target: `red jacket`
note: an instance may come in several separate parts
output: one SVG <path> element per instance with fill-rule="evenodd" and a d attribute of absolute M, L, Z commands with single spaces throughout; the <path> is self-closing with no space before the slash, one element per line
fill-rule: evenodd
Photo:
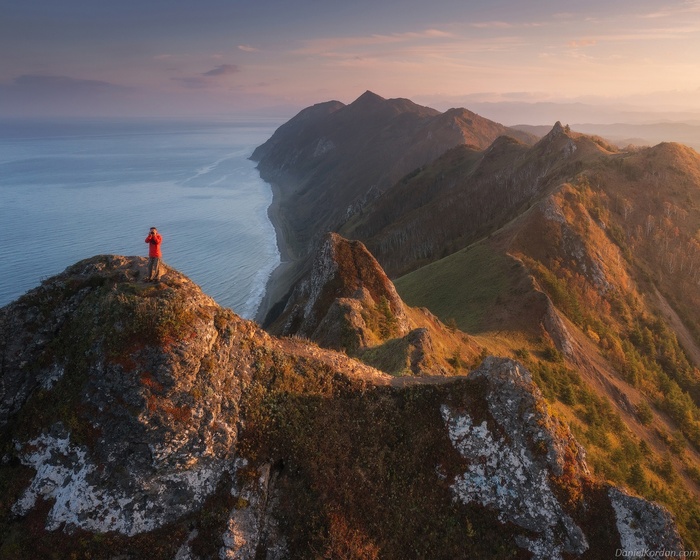
<path fill-rule="evenodd" d="M 162 257 L 161 248 L 162 236 L 157 233 L 155 235 L 149 234 L 145 240 L 146 243 L 149 243 L 149 257 Z"/>

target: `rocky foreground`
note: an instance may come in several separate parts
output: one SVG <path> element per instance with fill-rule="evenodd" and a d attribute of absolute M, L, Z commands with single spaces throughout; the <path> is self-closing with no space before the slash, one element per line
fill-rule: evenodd
<path fill-rule="evenodd" d="M 145 259 L 101 255 L 78 263 L 0 311 L 0 557 L 5 558 L 425 558 L 608 558 L 643 550 L 683 550 L 672 516 L 663 508 L 591 478 L 583 452 L 565 425 L 552 416 L 528 372 L 516 362 L 489 357 L 467 376 L 388 375 L 341 352 L 323 349 L 301 337 L 276 338 L 218 305 L 186 277 L 169 268 L 160 284 L 142 283 Z M 396 317 L 398 337 L 410 333 L 409 316 Z M 400 300 L 388 300 L 383 316 L 404 311 Z M 362 302 L 372 295 L 371 282 L 363 277 Z M 326 293 L 323 286 L 313 286 L 312 293 Z"/>

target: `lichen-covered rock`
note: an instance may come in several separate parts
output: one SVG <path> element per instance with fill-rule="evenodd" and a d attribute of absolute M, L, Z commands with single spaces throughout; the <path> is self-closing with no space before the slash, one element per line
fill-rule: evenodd
<path fill-rule="evenodd" d="M 259 551 L 265 551 L 265 560 L 276 560 L 288 557 L 285 538 L 280 534 L 277 520 L 272 513 L 277 505 L 278 498 L 275 493 L 275 480 L 278 474 L 269 463 L 264 464 L 257 470 L 246 470 L 247 463 L 243 461 L 239 464 L 237 480 L 232 489 L 236 499 L 236 504 L 229 517 L 222 539 L 223 545 L 219 552 L 219 559 L 224 560 L 253 560 L 258 557 Z"/>
<path fill-rule="evenodd" d="M 382 378 L 381 373 L 344 356 L 292 341 L 276 341 L 255 325 L 222 308 L 180 273 L 168 268 L 158 284 L 142 282 L 146 259 L 103 255 L 75 264 L 0 311 L 1 347 L 0 437 L 3 498 L 0 504 L 0 523 L 19 520 L 14 526 L 43 527 L 40 540 L 48 549 L 56 534 L 82 532 L 112 535 L 120 547 L 159 532 L 174 532 L 178 537 L 166 539 L 173 556 L 198 558 L 200 550 L 214 547 L 238 558 L 237 539 L 242 534 L 277 558 L 284 554 L 284 537 L 279 535 L 270 511 L 276 499 L 266 483 L 259 488 L 241 483 L 241 465 L 246 465 L 238 444 L 243 431 L 253 441 L 266 421 L 244 395 L 262 395 L 271 383 L 303 388 L 309 371 L 332 378 L 340 374 L 357 376 L 361 383 Z M 221 518 L 217 540 L 207 539 L 212 508 Z M 254 525 L 243 523 L 256 503 Z M 22 533 L 26 539 L 38 540 L 31 532 Z M 230 519 L 225 533 L 224 518 Z"/>
<path fill-rule="evenodd" d="M 233 332 L 251 330 L 250 326 L 220 308 L 180 273 L 169 270 L 160 284 L 150 285 L 137 282 L 143 261 L 121 257 L 100 257 L 77 264 L 4 309 L 4 326 L 17 325 L 4 351 L 2 408 L 5 422 L 15 413 L 15 447 L 20 462 L 37 470 L 35 477 L 12 511 L 17 514 L 26 514 L 39 498 L 55 500 L 47 518 L 47 530 L 64 526 L 102 532 L 114 531 L 129 535 L 152 530 L 198 508 L 213 491 L 235 452 L 242 385 L 250 378 L 250 360 L 236 361 Z M 47 335 L 42 321 L 48 321 L 52 336 Z M 21 342 L 33 338 L 28 346 Z"/>
<path fill-rule="evenodd" d="M 35 507 L 38 499 L 54 501 L 46 519 L 46 529 L 51 531 L 66 527 L 80 528 L 99 533 L 114 531 L 129 536 L 153 530 L 165 523 L 179 518 L 202 505 L 205 498 L 213 492 L 220 477 L 227 467 L 222 461 L 146 476 L 141 472 L 133 472 L 134 485 L 111 485 L 100 475 L 98 467 L 89 456 L 89 449 L 71 445 L 69 436 L 60 424 L 53 427 L 54 434 L 44 434 L 20 447 L 27 450 L 20 453 L 21 462 L 37 471 L 30 485 L 12 508 L 13 515 L 24 516 Z"/>
<path fill-rule="evenodd" d="M 467 462 L 467 470 L 455 478 L 452 488 L 455 498 L 465 503 L 476 503 L 496 511 L 501 522 L 512 523 L 526 531 L 514 536 L 518 545 L 530 551 L 535 559 L 554 559 L 583 554 L 589 547 L 587 537 L 560 499 L 561 492 L 555 489 L 565 475 L 567 486 L 582 488 L 589 475 L 584 452 L 566 427 L 550 415 L 539 391 L 533 383 L 529 373 L 518 364 L 509 360 L 489 358 L 469 376 L 470 381 L 484 383 L 484 396 L 489 414 L 487 418 L 477 420 L 473 412 L 454 409 L 444 404 L 441 409 L 452 443 Z M 661 507 L 612 487 L 606 492 L 614 511 L 620 542 L 619 549 L 626 552 L 682 550 L 682 543 L 670 513 Z"/>
<path fill-rule="evenodd" d="M 611 487 L 608 492 L 610 500 L 615 512 L 616 524 L 620 537 L 620 548 L 624 556 L 633 557 L 649 556 L 654 553 L 673 554 L 683 552 L 683 544 L 670 514 L 665 508 L 636 497 L 631 496 L 615 487 Z"/>
<path fill-rule="evenodd" d="M 588 549 L 586 537 L 560 503 L 552 489 L 550 476 L 562 476 L 566 462 L 573 461 L 575 476 L 584 477 L 588 474 L 582 450 L 563 426 L 557 424 L 544 410 L 544 403 L 528 372 L 514 362 L 489 358 L 469 379 L 486 381 L 485 396 L 491 418 L 495 423 L 490 428 L 488 420 L 482 420 L 478 425 L 469 413 L 456 411 L 445 405 L 441 411 L 454 446 L 468 462 L 467 471 L 456 479 L 452 487 L 456 499 L 469 503 L 474 502 L 496 510 L 501 521 L 512 523 L 528 531 L 516 536 L 518 544 L 533 553 L 533 559 L 561 559 L 563 553 L 580 555 Z"/>

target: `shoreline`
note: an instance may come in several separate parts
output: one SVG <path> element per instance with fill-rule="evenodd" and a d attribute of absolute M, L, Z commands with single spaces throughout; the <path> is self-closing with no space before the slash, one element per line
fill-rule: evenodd
<path fill-rule="evenodd" d="M 267 280 L 263 296 L 254 315 L 254 320 L 261 325 L 271 308 L 287 294 L 294 280 L 296 265 L 299 261 L 295 254 L 294 248 L 285 234 L 286 228 L 280 212 L 282 194 L 279 186 L 275 183 L 266 181 L 261 174 L 261 179 L 270 186 L 272 193 L 272 201 L 267 210 L 267 214 L 275 232 L 277 246 L 280 256 L 280 262 L 273 270 Z"/>

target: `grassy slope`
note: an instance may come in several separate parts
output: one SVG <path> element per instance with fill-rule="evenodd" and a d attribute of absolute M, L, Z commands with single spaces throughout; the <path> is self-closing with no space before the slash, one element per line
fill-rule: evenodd
<path fill-rule="evenodd" d="M 543 312 L 543 299 L 534 291 L 530 275 L 519 261 L 501 252 L 485 240 L 397 279 L 395 283 L 397 290 L 404 301 L 413 306 L 427 308 L 450 327 L 457 328 L 471 335 L 492 354 L 511 355 L 514 350 L 522 346 L 531 347 L 538 344 L 541 332 L 537 315 Z"/>
<path fill-rule="evenodd" d="M 664 410 L 669 406 L 653 395 L 655 390 L 638 383 L 628 387 L 625 370 L 608 362 L 610 351 L 600 334 L 613 332 L 611 340 L 625 335 L 629 327 L 618 322 L 584 297 L 573 285 L 564 284 L 552 277 L 549 282 L 535 274 L 545 290 L 573 321 L 569 326 L 579 339 L 591 339 L 585 350 L 588 369 L 565 362 L 534 329 L 540 318 L 533 308 L 530 314 L 530 332 L 524 337 L 528 316 L 522 277 L 528 273 L 511 264 L 515 261 L 499 251 L 493 243 L 481 242 L 396 280 L 396 286 L 403 299 L 411 304 L 427 307 L 444 321 L 451 321 L 471 334 L 481 334 L 478 341 L 495 353 L 514 354 L 532 370 L 539 385 L 558 414 L 568 422 L 588 451 L 591 465 L 598 476 L 627 487 L 634 492 L 667 505 L 675 514 L 687 545 L 697 546 L 700 541 L 700 509 L 697 500 L 700 490 L 699 456 Z M 519 252 L 531 245 L 533 259 L 527 256 L 529 249 L 522 255 L 534 272 L 540 269 L 558 243 L 555 236 L 543 243 L 530 227 L 520 236 L 527 244 L 517 243 Z M 567 208 L 575 228 L 586 225 L 586 220 L 575 216 L 596 215 L 599 210 L 588 195 L 572 195 L 569 189 Z M 587 229 L 594 255 L 610 243 L 605 234 Z M 628 411 L 620 400 L 620 390 L 635 407 L 640 407 L 647 415 Z M 631 281 L 622 270 L 608 270 L 622 286 Z M 628 317 L 650 317 L 654 310 L 627 310 Z M 505 325 L 520 332 L 518 337 L 498 331 Z M 611 224 L 609 212 L 604 220 Z"/>
<path fill-rule="evenodd" d="M 402 277 L 394 283 L 401 297 L 408 305 L 428 308 L 442 320 L 449 323 L 455 323 L 458 328 L 467 332 L 478 333 L 492 328 L 488 312 L 502 296 L 512 289 L 513 279 L 508 275 L 513 263 L 509 258 L 492 250 L 485 244 L 476 244 Z"/>

